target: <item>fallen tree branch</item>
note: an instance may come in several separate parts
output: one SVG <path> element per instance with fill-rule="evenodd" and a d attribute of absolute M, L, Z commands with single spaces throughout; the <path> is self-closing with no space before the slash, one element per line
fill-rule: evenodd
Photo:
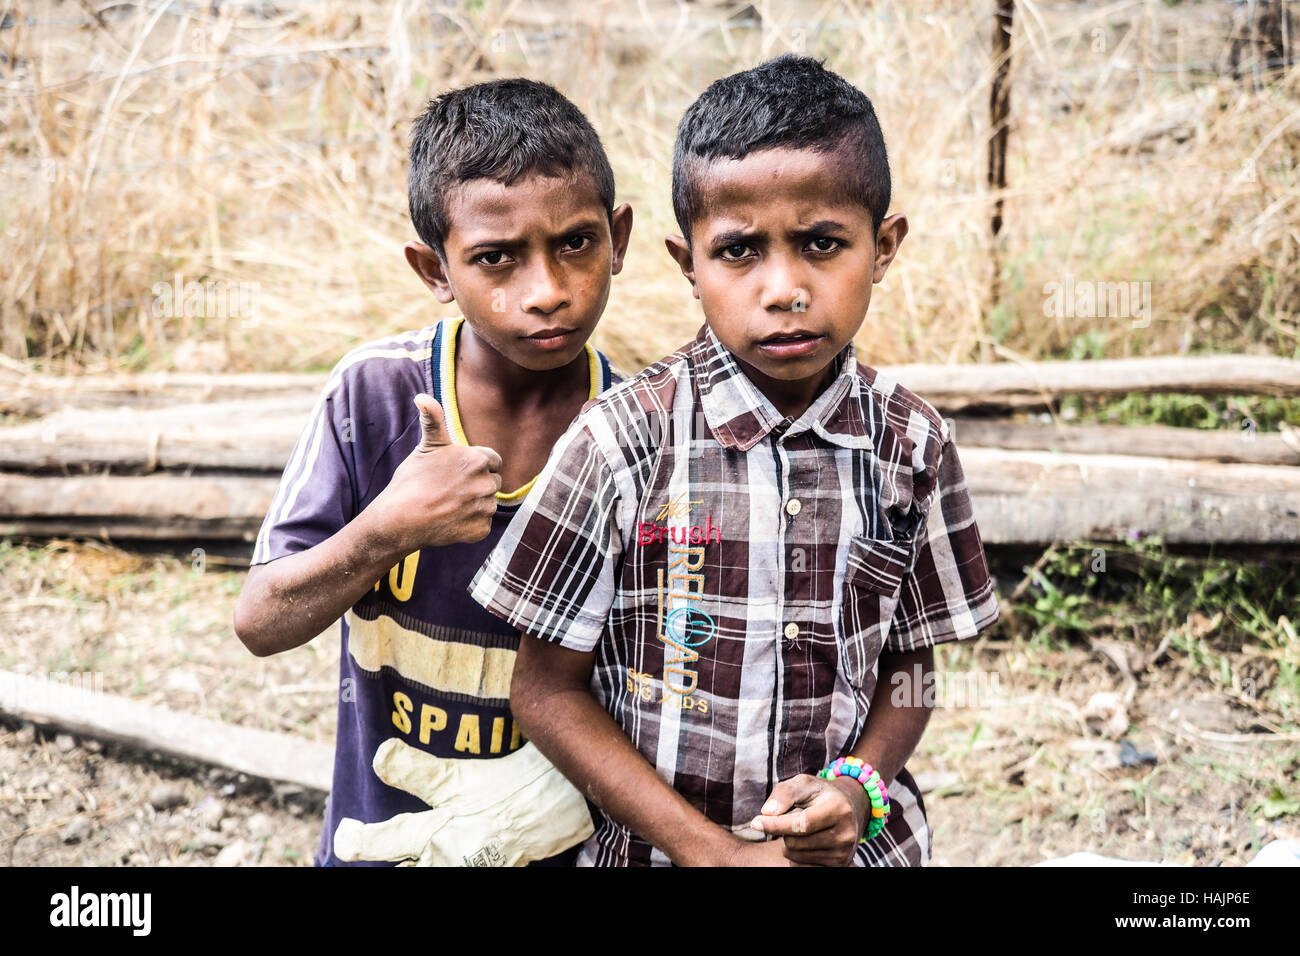
<path fill-rule="evenodd" d="M 134 701 L 126 698 L 7 671 L 0 671 L 0 711 L 34 723 L 52 726 L 68 732 L 236 771 L 263 779 L 286 782 L 327 793 L 332 781 L 333 746 L 286 735 L 228 724 Z"/>
<path fill-rule="evenodd" d="M 944 410 L 955 411 L 978 406 L 1023 408 L 1050 405 L 1066 394 L 1087 397 L 1122 397 L 1133 393 L 1262 394 L 1283 397 L 1300 397 L 1300 361 L 1267 356 L 1219 355 L 1209 356 L 939 366 L 935 365 L 905 365 L 880 368 L 880 372 Z"/>
<path fill-rule="evenodd" d="M 1088 454 L 1100 454 L 1277 465 L 1300 465 L 1300 447 L 1294 446 L 1280 433 L 1257 433 L 1253 431 L 1206 430 L 1163 426 L 1061 425 L 1032 422 L 1015 422 L 970 418 L 958 418 L 953 421 L 952 434 L 959 448 L 976 447 L 1021 450 L 1044 450 Z"/>

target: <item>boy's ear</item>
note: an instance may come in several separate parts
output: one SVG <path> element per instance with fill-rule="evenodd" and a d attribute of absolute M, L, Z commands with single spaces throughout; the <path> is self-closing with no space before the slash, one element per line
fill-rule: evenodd
<path fill-rule="evenodd" d="M 616 275 L 620 273 L 623 266 L 625 254 L 628 246 L 633 219 L 632 207 L 626 202 L 614 209 L 611 215 L 611 227 L 612 261 L 611 274 Z"/>
<path fill-rule="evenodd" d="M 881 283 L 888 267 L 893 260 L 901 243 L 908 232 L 908 223 L 904 214 L 896 214 L 885 219 L 882 223 L 876 239 L 876 255 L 872 283 Z"/>
<path fill-rule="evenodd" d="M 445 304 L 454 301 L 455 297 L 446 274 L 445 266 L 435 251 L 423 243 L 413 241 L 405 244 L 403 251 L 407 262 L 420 279 L 434 294 L 438 301 Z"/>
<path fill-rule="evenodd" d="M 691 249 L 683 237 L 675 235 L 665 236 L 665 243 L 668 253 L 677 263 L 683 275 L 690 281 L 694 298 L 699 299 L 699 290 L 695 278 Z"/>

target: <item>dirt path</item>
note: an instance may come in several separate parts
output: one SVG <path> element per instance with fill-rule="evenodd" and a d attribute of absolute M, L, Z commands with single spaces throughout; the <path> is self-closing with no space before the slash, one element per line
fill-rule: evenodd
<path fill-rule="evenodd" d="M 910 768 L 926 785 L 936 865 L 1027 864 L 1081 850 L 1135 859 L 1206 865 L 1241 865 L 1271 839 L 1300 837 L 1300 735 L 1279 733 L 1281 717 L 1251 699 L 1225 693 L 1175 654 L 1126 677 L 1117 664 L 1078 644 L 1047 649 L 997 638 L 942 649 L 941 668 L 957 675 L 936 685 L 940 704 Z M 234 637 L 229 625 L 243 572 L 83 545 L 28 547 L 0 543 L 0 667 L 33 675 L 90 674 L 109 692 L 233 723 L 331 741 L 335 728 L 338 643 L 333 631 L 302 648 L 268 659 L 253 658 Z M 319 835 L 320 796 L 272 789 L 266 783 L 40 732 L 11 722 L 0 724 L 0 864 L 141 865 L 308 865 Z M 1232 668 L 1245 663 L 1224 652 Z"/>

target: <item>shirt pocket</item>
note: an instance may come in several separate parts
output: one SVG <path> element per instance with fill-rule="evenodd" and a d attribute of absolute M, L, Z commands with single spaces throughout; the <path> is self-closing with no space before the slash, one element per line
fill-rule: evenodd
<path fill-rule="evenodd" d="M 869 699 L 874 690 L 874 669 L 900 596 L 902 583 L 908 571 L 912 550 L 912 538 L 877 539 L 855 536 L 850 541 L 844 579 L 841 612 L 838 620 L 845 675 L 853 687 Z"/>

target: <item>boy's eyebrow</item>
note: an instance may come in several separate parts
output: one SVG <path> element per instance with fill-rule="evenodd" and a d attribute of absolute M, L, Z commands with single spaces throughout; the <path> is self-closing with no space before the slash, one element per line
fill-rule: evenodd
<path fill-rule="evenodd" d="M 842 232 L 847 231 L 847 226 L 837 221 L 831 220 L 819 220 L 809 225 L 793 231 L 791 235 L 801 238 L 823 235 L 828 232 Z"/>
<path fill-rule="evenodd" d="M 709 245 L 715 248 L 723 248 L 735 244 L 740 244 L 757 239 L 764 238 L 767 234 L 762 230 L 755 230 L 735 229 L 719 233 L 709 238 Z"/>
<path fill-rule="evenodd" d="M 522 240 L 517 238 L 489 238 L 481 240 L 464 248 L 467 254 L 476 252 L 481 250 L 492 249 L 513 248 L 523 243 Z"/>
<path fill-rule="evenodd" d="M 471 254 L 481 250 L 492 249 L 511 249 L 519 247 L 525 244 L 526 240 L 520 236 L 496 238 L 485 238 L 465 247 L 465 253 Z M 565 237 L 581 231 L 591 231 L 599 228 L 600 220 L 591 217 L 587 217 L 569 224 L 562 229 L 556 231 L 552 237 Z"/>
<path fill-rule="evenodd" d="M 728 246 L 766 238 L 767 232 L 762 229 L 737 229 L 722 232 L 711 238 L 709 244 L 714 248 L 724 248 Z M 800 239 L 822 236 L 829 232 L 844 232 L 848 230 L 844 224 L 834 220 L 823 219 L 789 232 L 789 236 Z"/>
<path fill-rule="evenodd" d="M 608 220 L 598 217 L 584 217 L 569 224 L 563 229 L 555 234 L 559 236 L 568 236 L 583 231 L 598 230 L 601 223 Z"/>

